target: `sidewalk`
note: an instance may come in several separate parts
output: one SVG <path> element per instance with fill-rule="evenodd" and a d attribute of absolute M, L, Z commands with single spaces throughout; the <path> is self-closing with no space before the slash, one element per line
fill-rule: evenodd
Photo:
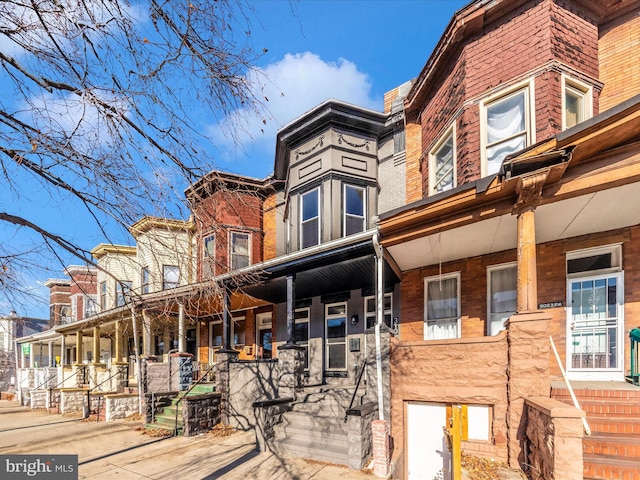
<path fill-rule="evenodd" d="M 79 479 L 117 479 L 121 480 L 158 479 L 201 480 L 205 479 L 240 480 L 250 479 L 281 480 L 333 480 L 337 479 L 354 480 L 372 479 L 377 477 L 360 472 L 349 471 L 346 467 L 324 464 L 292 458 L 282 458 L 269 453 L 256 452 L 254 432 L 239 432 L 227 437 L 216 437 L 210 434 L 193 437 L 154 438 L 142 434 L 140 422 L 117 421 L 108 423 L 84 422 L 81 418 L 50 414 L 41 410 L 29 410 L 13 402 L 1 400 L 0 405 L 0 454 L 56 453 L 61 454 L 77 454 L 79 459 Z"/>

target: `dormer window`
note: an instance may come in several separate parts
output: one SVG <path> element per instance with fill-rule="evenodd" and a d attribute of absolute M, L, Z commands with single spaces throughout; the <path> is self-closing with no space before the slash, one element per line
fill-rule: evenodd
<path fill-rule="evenodd" d="M 250 235 L 247 233 L 235 232 L 231 232 L 231 263 L 230 267 L 233 270 L 249 266 L 250 262 Z"/>
<path fill-rule="evenodd" d="M 320 198 L 319 191 L 319 187 L 312 190 L 301 195 L 301 220 L 300 227 L 301 231 L 300 236 L 301 249 L 320 244 L 320 211 L 319 202 Z"/>
<path fill-rule="evenodd" d="M 455 188 L 457 179 L 456 170 L 455 141 L 455 130 L 452 125 L 445 133 L 429 155 L 429 194 L 431 195 Z"/>
<path fill-rule="evenodd" d="M 482 123 L 481 129 L 482 133 L 481 139 L 483 160 L 481 173 L 483 177 L 497 173 L 505 157 L 510 154 L 523 149 L 534 141 L 532 127 L 534 125 L 532 104 L 533 80 L 523 85 L 492 97 L 482 102 L 480 106 Z"/>
<path fill-rule="evenodd" d="M 563 74 L 562 78 L 563 96 L 562 112 L 563 130 L 570 128 L 592 117 L 592 88 L 585 84 L 574 79 L 570 79 Z"/>
<path fill-rule="evenodd" d="M 346 236 L 361 232 L 365 230 L 365 188 L 349 185 L 344 185 L 344 204 L 343 227 L 344 236 Z"/>

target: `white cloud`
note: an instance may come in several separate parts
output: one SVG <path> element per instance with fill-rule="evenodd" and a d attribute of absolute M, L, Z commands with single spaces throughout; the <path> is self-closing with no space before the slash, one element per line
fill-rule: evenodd
<path fill-rule="evenodd" d="M 273 152 L 277 130 L 319 104 L 330 98 L 376 110 L 382 110 L 382 99 L 370 96 L 372 87 L 367 74 L 360 71 L 354 63 L 343 58 L 335 62 L 324 61 L 316 54 L 309 52 L 294 54 L 286 54 L 283 59 L 260 70 L 254 78 L 254 93 L 259 98 L 268 98 L 266 105 L 272 118 L 267 118 L 266 124 L 259 118 L 247 111 L 238 112 L 245 123 L 245 130 L 237 135 L 245 151 L 254 151 L 258 149 L 264 152 Z M 224 134 L 224 128 L 219 124 L 209 126 L 207 132 L 212 140 L 228 159 L 233 156 L 231 152 L 235 146 L 233 140 Z"/>

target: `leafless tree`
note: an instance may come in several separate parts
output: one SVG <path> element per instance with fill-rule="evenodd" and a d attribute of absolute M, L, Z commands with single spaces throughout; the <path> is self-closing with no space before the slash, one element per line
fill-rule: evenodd
<path fill-rule="evenodd" d="M 224 119 L 241 110 L 265 116 L 262 99 L 256 97 L 250 83 L 255 62 L 263 52 L 251 46 L 251 7 L 242 0 L 214 1 L 158 1 L 128 2 L 124 0 L 8 0 L 0 2 L 0 151 L 0 174 L 7 199 L 0 208 L 0 220 L 14 232 L 24 232 L 58 255 L 69 253 L 90 262 L 89 252 L 65 234 L 65 228 L 35 219 L 21 207 L 38 188 L 51 200 L 42 208 L 86 209 L 109 242 L 109 227 L 116 225 L 126 228 L 145 214 L 185 217 L 182 189 L 215 166 L 206 151 L 208 139 L 202 134 L 206 124 Z M 0 253 L 0 290 L 15 289 L 18 283 L 16 256 L 25 252 L 5 246 Z M 240 123 L 230 122 L 227 134 L 234 136 Z"/>

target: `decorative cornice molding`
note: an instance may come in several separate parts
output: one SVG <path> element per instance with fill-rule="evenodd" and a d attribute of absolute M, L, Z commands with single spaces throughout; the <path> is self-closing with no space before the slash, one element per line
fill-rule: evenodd
<path fill-rule="evenodd" d="M 354 148 L 360 148 L 365 147 L 366 150 L 369 151 L 369 140 L 365 140 L 364 143 L 360 144 L 356 144 L 349 141 L 342 135 L 344 134 L 339 134 L 338 137 L 338 143 L 340 144 L 344 143 Z"/>
<path fill-rule="evenodd" d="M 304 156 L 307 155 L 312 152 L 318 148 L 323 146 L 324 135 L 320 135 L 318 142 L 312 147 L 307 150 L 303 151 L 301 151 L 298 149 L 295 150 L 295 156 L 296 160 L 298 160 L 300 156 Z"/>

